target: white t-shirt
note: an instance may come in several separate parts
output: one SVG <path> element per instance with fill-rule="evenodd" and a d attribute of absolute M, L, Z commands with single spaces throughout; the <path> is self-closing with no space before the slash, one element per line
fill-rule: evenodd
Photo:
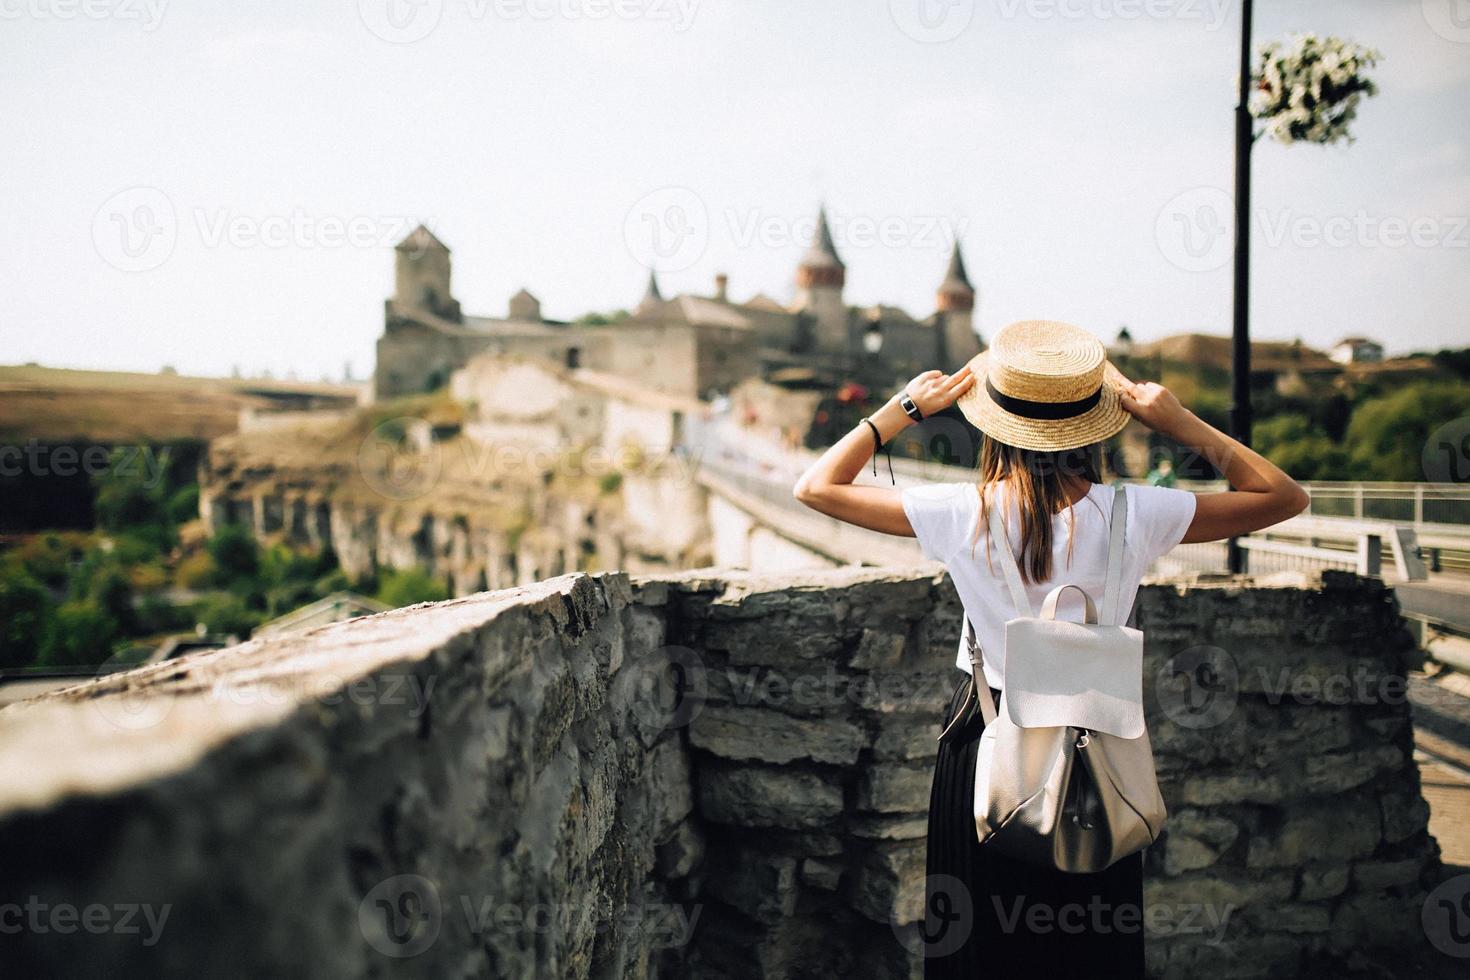
<path fill-rule="evenodd" d="M 1004 624 L 1018 615 L 1005 583 L 997 551 L 991 550 L 989 528 L 983 528 L 972 550 L 971 544 L 979 514 L 979 491 L 975 483 L 945 483 L 904 488 L 900 498 L 925 557 L 945 563 L 981 648 L 985 677 L 992 688 L 1002 688 L 1005 661 Z M 1111 510 L 1115 489 L 1095 483 L 1085 496 L 1053 517 L 1052 580 L 1025 585 L 1033 609 L 1038 611 L 1047 594 L 1059 583 L 1080 585 L 1100 606 L 1104 589 Z M 1121 622 L 1127 622 L 1140 581 L 1154 561 L 1180 543 L 1195 514 L 1194 494 L 1173 488 L 1130 485 L 1119 598 Z M 1020 564 L 1021 536 L 1017 507 L 1005 492 L 999 495 L 1013 553 Z M 1082 598 L 1069 589 L 1060 599 L 1057 617 L 1082 621 Z M 972 670 L 962 641 L 956 665 L 967 674 Z M 1069 521 L 1074 519 L 1069 560 Z"/>

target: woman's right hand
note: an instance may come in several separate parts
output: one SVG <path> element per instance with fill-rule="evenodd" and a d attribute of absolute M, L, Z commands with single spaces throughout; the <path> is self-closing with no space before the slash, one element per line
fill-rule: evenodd
<path fill-rule="evenodd" d="M 1171 391 L 1157 382 L 1126 383 L 1120 391 L 1120 401 L 1125 410 L 1152 430 L 1166 435 L 1176 433 L 1192 415 Z"/>

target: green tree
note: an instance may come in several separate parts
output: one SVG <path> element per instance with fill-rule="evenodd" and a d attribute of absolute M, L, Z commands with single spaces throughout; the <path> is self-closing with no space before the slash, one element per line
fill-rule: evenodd
<path fill-rule="evenodd" d="M 1391 393 L 1370 399 L 1359 405 L 1348 425 L 1344 444 L 1348 454 L 1347 467 L 1352 480 L 1416 481 L 1425 479 L 1423 455 L 1431 434 L 1441 426 L 1470 414 L 1470 388 L 1458 382 L 1427 381 L 1409 384 Z"/>
<path fill-rule="evenodd" d="M 262 614 L 250 609 L 241 597 L 227 593 L 219 593 L 205 598 L 196 603 L 194 609 L 196 621 L 205 625 L 209 632 L 219 634 L 233 634 L 242 639 L 247 638 L 263 619 Z"/>
<path fill-rule="evenodd" d="M 448 588 L 442 581 L 429 575 L 420 568 L 404 570 L 384 569 L 379 577 L 378 599 L 391 607 L 397 608 L 422 602 L 441 601 L 451 597 Z"/>
<path fill-rule="evenodd" d="M 243 579 L 253 579 L 260 570 L 260 555 L 259 548 L 251 532 L 241 525 L 225 525 L 208 542 L 207 549 L 222 581 L 227 583 Z"/>
<path fill-rule="evenodd" d="M 0 571 L 0 668 L 29 666 L 37 661 L 45 643 L 53 613 L 51 600 L 44 586 L 21 568 L 6 564 Z"/>
<path fill-rule="evenodd" d="M 84 666 L 99 665 L 111 655 L 113 642 L 118 636 L 118 623 L 92 598 L 66 601 L 58 607 L 51 622 L 48 639 L 40 661 L 47 666 Z"/>
<path fill-rule="evenodd" d="M 1347 454 L 1343 448 L 1317 430 L 1306 416 L 1294 413 L 1282 413 L 1266 419 L 1254 428 L 1253 441 L 1256 449 L 1293 477 L 1300 480 L 1322 480 L 1339 479 L 1347 464 Z"/>

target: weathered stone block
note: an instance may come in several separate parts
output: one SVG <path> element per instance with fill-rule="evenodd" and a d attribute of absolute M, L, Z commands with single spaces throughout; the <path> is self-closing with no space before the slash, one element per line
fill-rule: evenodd
<path fill-rule="evenodd" d="M 756 827 L 818 828 L 827 826 L 843 812 L 843 796 L 841 787 L 816 774 L 755 766 L 701 766 L 698 773 L 700 812 L 714 822 Z"/>
<path fill-rule="evenodd" d="M 1330 864 L 1328 865 L 1304 867 L 1301 872 L 1297 898 L 1303 901 L 1309 901 L 1337 896 L 1345 890 L 1349 881 L 1350 867 L 1345 864 Z"/>
<path fill-rule="evenodd" d="M 801 881 L 815 888 L 827 891 L 836 891 L 841 881 L 843 867 L 841 863 L 817 858 L 807 858 L 801 862 Z"/>
<path fill-rule="evenodd" d="M 1246 866 L 1253 868 L 1296 867 L 1310 861 L 1333 860 L 1349 861 L 1372 854 L 1382 836 L 1381 819 L 1378 808 L 1362 801 L 1345 799 L 1328 805 L 1315 804 L 1297 809 L 1276 830 L 1261 830 L 1249 841 Z"/>
<path fill-rule="evenodd" d="M 1165 828 L 1164 851 L 1164 866 L 1167 874 L 1173 875 L 1210 866 L 1233 844 L 1239 835 L 1239 827 L 1232 821 L 1223 817 L 1213 817 L 1196 810 L 1187 810 L 1170 816 Z"/>
<path fill-rule="evenodd" d="M 789 857 L 767 855 L 758 851 L 745 850 L 724 860 L 722 872 L 711 879 L 710 888 L 714 895 L 758 921 L 772 926 L 791 916 L 795 909 L 797 897 L 797 860 Z"/>
<path fill-rule="evenodd" d="M 890 765 L 877 765 L 866 770 L 859 785 L 858 804 L 859 809 L 888 813 L 918 813 L 927 809 L 932 779 L 931 771 L 924 768 Z"/>
<path fill-rule="evenodd" d="M 922 917 L 925 890 L 924 871 L 924 847 L 916 843 L 878 844 L 860 866 L 850 900 L 854 908 L 870 919 L 884 923 L 908 923 L 917 921 Z"/>
<path fill-rule="evenodd" d="M 867 743 L 867 733 L 853 722 L 837 718 L 801 718 L 758 707 L 708 705 L 695 716 L 689 727 L 690 742 L 696 747 L 726 759 L 787 763 L 802 759 L 831 764 L 852 764 Z"/>

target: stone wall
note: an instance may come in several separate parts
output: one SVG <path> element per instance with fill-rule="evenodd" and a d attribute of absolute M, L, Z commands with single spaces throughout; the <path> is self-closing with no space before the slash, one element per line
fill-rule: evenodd
<path fill-rule="evenodd" d="M 698 572 L 659 578 L 581 575 L 363 619 L 150 667 L 0 711 L 0 917 L 5 975 L 126 976 L 917 976 L 928 775 L 960 619 L 949 584 L 928 567 L 905 571 L 837 569 L 781 578 Z M 1291 976 L 1370 948 L 1421 945 L 1420 905 L 1439 868 L 1414 765 L 1402 676 L 1409 647 L 1390 594 L 1379 583 L 1334 574 L 1302 586 L 1154 584 L 1140 592 L 1150 722 L 1171 823 L 1147 857 L 1150 972 L 1160 976 Z"/>

